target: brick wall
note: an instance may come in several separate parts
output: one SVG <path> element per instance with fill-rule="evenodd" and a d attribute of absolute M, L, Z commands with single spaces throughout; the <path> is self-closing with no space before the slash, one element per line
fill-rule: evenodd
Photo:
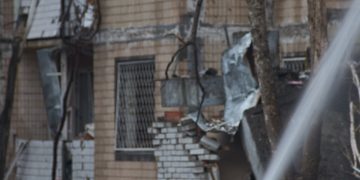
<path fill-rule="evenodd" d="M 302 54 L 304 57 L 307 48 L 309 47 L 309 35 L 307 25 L 303 24 L 303 25 L 288 26 L 280 28 L 280 48 L 281 54 L 284 58 L 285 55 L 286 57 L 293 56 L 298 56 Z"/>
<path fill-rule="evenodd" d="M 43 98 L 39 72 L 37 65 L 36 55 L 34 51 L 29 50 L 24 52 L 23 57 L 18 67 L 17 82 L 16 81 L 15 97 L 13 106 L 11 128 L 11 132 L 20 138 L 31 139 L 47 139 L 49 138 L 47 121 L 45 107 L 43 103 Z M 4 0 L 2 6 L 1 13 L 4 17 L 3 25 L 4 31 L 3 37 L 11 37 L 13 33 L 14 21 L 15 19 L 13 14 L 14 8 L 14 0 Z M 2 54 L 0 70 L 1 71 L 0 78 L 3 78 L 4 82 L 0 82 L 0 93 L 3 94 L 6 86 L 5 82 L 8 65 L 11 57 L 11 46 L 2 45 Z M 0 107 L 3 102 L 1 100 Z"/>
<path fill-rule="evenodd" d="M 12 30 L 14 26 L 13 8 L 13 0 L 3 0 L 2 5 L 3 5 L 3 9 L 0 10 L 2 11 L 1 14 L 2 14 L 4 18 L 3 19 L 3 27 L 5 31 L 4 30 L 4 35 L 7 35 L 12 33 Z"/>
<path fill-rule="evenodd" d="M 163 116 L 163 112 L 167 110 L 179 110 L 175 108 L 165 108 L 161 107 L 160 80 L 164 78 L 164 71 L 173 53 L 177 50 L 179 43 L 173 39 L 162 39 L 156 38 L 152 40 L 141 40 L 134 42 L 122 42 L 104 43 L 95 45 L 94 65 L 95 113 L 96 138 L 95 173 L 96 179 L 156 179 L 156 164 L 151 162 L 137 162 L 115 161 L 115 100 L 115 58 L 150 55 L 155 55 L 156 71 L 155 76 L 156 82 L 155 101 L 156 99 L 155 117 Z M 162 27 L 168 25 L 179 24 L 186 11 L 186 6 L 189 1 L 180 0 L 100 0 L 102 9 L 102 30 L 111 29 L 142 28 L 156 26 Z M 46 114 L 43 99 L 40 79 L 36 59 L 35 53 L 27 50 L 19 67 L 15 100 L 13 113 L 12 130 L 20 138 L 49 139 Z M 204 2 L 205 8 L 203 22 L 209 24 L 220 26 L 226 23 L 235 26 L 248 26 L 248 13 L 245 0 L 210 0 Z M 277 0 L 275 4 L 276 23 L 282 26 L 305 23 L 307 14 L 306 0 L 297 1 L 291 0 Z M 215 36 L 204 37 L 203 55 L 204 67 L 213 67 L 220 70 L 220 64 L 221 54 L 226 47 L 225 36 Z M 303 51 L 307 45 L 307 39 L 302 37 L 294 41 L 283 39 L 282 51 L 286 52 Z M 4 23 L 7 33 L 11 33 L 14 19 L 13 14 L 13 0 L 4 0 Z M 345 6 L 342 0 L 327 0 L 327 6 L 331 8 L 339 8 Z M 205 108 L 206 112 L 216 112 L 222 107 Z"/>
<path fill-rule="evenodd" d="M 10 31 L 11 23 L 9 27 L 9 24 L 12 20 L 12 1 L 10 0 L 4 0 L 0 2 L 0 37 L 7 37 L 10 32 Z M 10 46 L 4 45 L 5 44 L 0 44 L 0 109 L 1 109 L 4 102 L 3 99 L 4 98 L 5 86 L 6 71 L 8 63 L 9 57 L 10 59 L 9 51 L 11 51 Z"/>
<path fill-rule="evenodd" d="M 115 58 L 122 57 L 142 56 L 151 55 L 155 55 L 155 77 L 156 81 L 155 94 L 155 117 L 163 116 L 163 111 L 172 109 L 166 109 L 161 107 L 160 85 L 160 80 L 166 76 L 164 74 L 166 66 L 172 55 L 177 50 L 177 41 L 172 39 L 162 39 L 164 40 L 152 41 L 146 41 L 127 43 L 123 43 L 95 45 L 94 72 L 95 114 L 96 139 L 95 142 L 96 146 L 95 151 L 95 178 L 99 180 L 104 179 L 156 179 L 156 164 L 152 162 L 138 162 L 116 161 L 115 158 L 115 107 L 115 67 Z"/>
<path fill-rule="evenodd" d="M 227 48 L 227 44 L 225 36 L 218 35 L 216 36 L 212 35 L 214 36 L 209 36 L 205 38 L 204 39 L 203 49 L 202 53 L 203 61 L 203 65 L 205 69 L 209 68 L 213 68 L 218 70 L 218 75 L 222 75 L 222 69 L 221 65 L 222 59 L 222 55 Z M 221 112 L 224 108 L 223 104 L 218 106 L 214 106 L 206 107 L 203 108 L 204 115 L 210 118 L 213 117 L 217 117 L 221 116 L 220 110 Z"/>
<path fill-rule="evenodd" d="M 153 143 L 156 148 L 154 154 L 156 158 L 158 169 L 158 180 L 177 179 L 190 179 L 205 180 L 209 179 L 208 175 L 209 170 L 205 166 L 210 166 L 215 164 L 219 157 L 216 153 L 210 151 L 201 145 L 201 143 L 196 135 L 197 126 L 195 124 L 192 119 L 188 119 L 180 122 L 181 126 L 177 123 L 161 122 L 156 122 L 152 124 L 152 127 L 148 128 L 149 132 L 155 135 Z"/>
<path fill-rule="evenodd" d="M 215 0 L 211 0 L 209 1 L 204 1 L 205 6 L 204 21 L 206 23 L 214 24 L 218 25 L 222 25 L 226 24 L 231 25 L 248 25 L 249 23 L 248 16 L 248 12 L 247 5 L 245 0 L 220 0 L 222 1 Z"/>
<path fill-rule="evenodd" d="M 52 167 L 53 149 L 53 141 L 30 141 L 28 145 L 23 154 L 17 163 L 16 170 L 16 180 L 50 180 L 51 178 Z M 58 152 L 57 179 L 57 180 L 61 180 L 62 174 L 62 146 L 60 142 Z M 26 142 L 23 140 L 17 140 L 17 146 L 18 148 L 21 142 Z"/>
<path fill-rule="evenodd" d="M 303 54 L 308 46 L 308 39 L 307 26 L 305 25 L 307 21 L 307 0 L 292 1 L 294 0 L 279 0 L 275 2 L 275 13 L 274 11 L 275 18 L 275 22 L 280 28 L 280 49 L 282 56 L 293 56 L 293 54 L 299 54 L 299 53 Z"/>
<path fill-rule="evenodd" d="M 196 1 L 158 0 L 108 0 L 101 1 L 102 11 L 102 23 L 101 28 L 103 33 L 98 38 L 94 47 L 94 77 L 95 109 L 96 145 L 95 150 L 95 178 L 100 180 L 119 179 L 156 179 L 157 169 L 155 162 L 141 162 L 115 161 L 115 117 L 116 107 L 115 103 L 116 75 L 115 58 L 155 55 L 155 77 L 156 81 L 155 100 L 155 117 L 164 116 L 164 111 L 171 110 L 180 110 L 176 108 L 165 108 L 161 107 L 160 80 L 165 78 L 165 69 L 173 54 L 179 48 L 179 42 L 172 38 L 151 34 L 159 32 L 149 30 L 149 27 L 161 28 L 171 25 L 177 25 L 183 22 L 191 9 L 189 5 Z M 200 28 L 199 33 L 202 38 L 202 57 L 204 68 L 217 68 L 221 74 L 221 55 L 227 47 L 224 32 L 220 27 L 226 23 L 231 27 L 231 33 L 249 30 L 248 12 L 245 0 L 235 0 L 213 1 L 204 1 L 204 16 L 202 20 L 203 24 L 211 25 Z M 275 4 L 275 22 L 282 27 L 294 25 L 303 25 L 307 20 L 307 6 L 306 0 L 297 1 L 289 0 L 277 0 Z M 300 36 L 294 39 L 291 34 L 286 34 L 285 38 L 281 39 L 283 53 L 305 51 L 308 41 L 307 37 L 300 33 Z M 209 116 L 217 116 L 221 106 L 205 108 Z M 180 63 L 181 74 L 186 73 L 187 63 Z M 131 33 L 126 29 L 133 29 Z M 110 29 L 115 31 L 106 31 Z"/>
<path fill-rule="evenodd" d="M 247 8 L 247 4 L 245 0 L 240 0 L 236 1 L 232 0 L 227 0 L 223 1 L 205 1 L 205 11 L 203 19 L 204 23 L 214 25 L 215 27 L 225 25 L 223 24 L 228 24 L 228 26 L 239 26 L 244 28 L 238 31 L 243 31 L 250 26 L 248 16 L 249 18 L 249 13 Z M 275 7 L 274 12 L 274 17 L 275 25 L 282 27 L 292 26 L 297 25 L 302 25 L 306 24 L 307 20 L 307 0 L 300 0 L 296 1 L 292 0 L 277 0 L 273 2 Z M 290 34 L 281 34 L 281 47 L 280 47 L 282 54 L 292 54 L 305 51 L 308 44 L 308 40 L 307 35 L 302 34 L 298 35 Z M 221 55 L 220 50 L 224 50 L 221 48 L 212 53 L 210 53 L 205 56 L 212 58 L 209 56 L 218 57 Z M 227 44 L 221 43 L 218 45 L 225 45 Z M 218 39 L 221 37 L 215 37 Z M 300 28 L 305 28 L 303 27 L 297 27 Z M 231 32 L 229 35 L 232 36 Z M 340 3 L 337 1 L 338 5 Z"/>
<path fill-rule="evenodd" d="M 170 24 L 179 22 L 180 16 L 180 11 L 185 5 L 184 1 L 172 0 L 113 0 L 107 0 L 101 1 L 102 15 L 102 28 L 116 28 L 139 27 Z"/>
<path fill-rule="evenodd" d="M 94 141 L 74 141 L 70 143 L 68 143 L 68 147 L 70 150 L 72 157 L 72 180 L 94 180 L 94 152 L 95 148 Z"/>
<path fill-rule="evenodd" d="M 9 51 L 9 46 L 1 45 L 0 46 L 0 82 L 0 109 L 2 109 L 4 104 L 4 96 L 6 85 L 6 78 L 7 68 L 10 56 Z"/>
<path fill-rule="evenodd" d="M 16 165 L 16 179 L 21 180 L 50 180 L 51 178 L 52 163 L 53 153 L 53 141 L 47 141 L 31 140 L 27 146 L 24 152 Z M 70 154 L 69 155 L 72 163 L 67 168 L 71 169 L 72 180 L 94 180 L 94 141 L 74 141 L 72 142 L 66 142 L 66 148 Z M 64 158 L 62 143 L 60 142 L 58 149 L 57 179 L 62 180 L 63 166 L 63 156 Z M 16 142 L 17 149 L 19 149 L 21 143 L 25 143 L 25 140 L 18 139 Z"/>
<path fill-rule="evenodd" d="M 12 131 L 18 138 L 29 139 L 45 140 L 50 138 L 48 131 L 48 125 L 45 107 L 43 98 L 41 81 L 38 67 L 37 62 L 35 51 L 25 51 L 22 59 L 18 67 L 18 71 L 12 115 L 12 124 L 11 122 Z"/>
<path fill-rule="evenodd" d="M 226 0 L 222 1 L 206 1 L 205 4 L 204 22 L 206 23 L 218 25 L 228 24 L 229 25 L 249 25 L 248 12 L 247 4 L 245 0 Z M 275 23 L 278 25 L 283 26 L 291 24 L 297 24 L 306 23 L 307 19 L 307 0 L 296 0 L 298 1 L 290 0 L 275 0 L 274 2 L 275 8 L 274 13 Z M 327 6 L 333 8 L 346 7 L 348 0 L 327 0 Z"/>
<path fill-rule="evenodd" d="M 222 53 L 228 48 L 227 45 L 225 36 L 223 37 L 219 35 L 220 36 L 216 36 L 206 37 L 204 40 L 203 50 L 203 54 L 205 65 L 205 66 L 209 68 L 213 68 L 221 70 L 221 63 Z"/>
<path fill-rule="evenodd" d="M 118 38 L 114 30 L 112 35 L 107 34 L 110 38 L 102 37 L 102 40 L 94 48 L 94 65 L 95 123 L 96 130 L 95 149 L 95 179 L 103 180 L 116 179 L 157 179 L 157 167 L 155 162 L 141 162 L 119 161 L 115 161 L 115 117 L 116 107 L 115 103 L 116 75 L 115 59 L 119 57 L 129 57 L 155 55 L 155 77 L 156 81 L 155 94 L 155 116 L 159 117 L 164 115 L 164 111 L 169 110 L 180 110 L 177 108 L 163 108 L 161 105 L 160 80 L 165 78 L 165 69 L 173 54 L 179 48 L 179 42 L 172 38 L 165 38 L 163 37 L 146 40 L 141 39 L 136 41 L 132 41 L 132 37 Z M 118 36 L 125 36 L 127 28 L 133 27 L 139 31 L 140 37 L 142 28 L 160 25 L 159 27 L 180 23 L 181 17 L 190 10 L 185 7 L 189 1 L 176 1 L 172 0 L 164 1 L 159 0 L 133 1 L 127 0 L 123 1 L 107 0 L 102 2 L 103 15 L 101 28 L 105 31 L 107 29 L 116 29 L 121 30 Z M 228 0 L 224 1 L 205 1 L 204 22 L 216 25 L 222 25 L 226 22 L 231 25 L 237 26 L 242 26 L 248 24 L 248 14 L 245 1 Z M 202 45 L 202 57 L 204 68 L 217 68 L 221 74 L 221 55 L 227 47 L 223 30 L 216 29 L 214 34 L 208 36 L 200 33 L 203 38 Z M 223 107 L 216 107 L 204 108 L 208 116 L 218 116 L 220 111 Z M 186 72 L 186 63 L 181 63 L 180 68 L 182 73 Z M 232 30 L 233 33 L 238 30 Z M 133 37 L 135 40 L 138 36 Z"/>
<path fill-rule="evenodd" d="M 291 0 L 278 0 L 276 1 L 275 2 L 275 9 L 274 13 L 275 17 L 275 21 L 277 25 L 284 26 L 291 24 L 299 24 L 306 23 L 307 19 L 307 1 L 305 0 L 295 0 L 297 1 Z"/>
<path fill-rule="evenodd" d="M 328 8 L 333 8 L 337 9 L 348 8 L 351 2 L 351 0 L 326 0 L 326 4 Z"/>

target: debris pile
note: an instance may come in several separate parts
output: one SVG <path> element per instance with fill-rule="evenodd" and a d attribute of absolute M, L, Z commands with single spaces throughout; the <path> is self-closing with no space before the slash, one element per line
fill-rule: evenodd
<path fill-rule="evenodd" d="M 209 149 L 203 147 L 196 134 L 197 126 L 191 119 L 185 118 L 179 124 L 168 122 L 154 122 L 150 128 L 148 128 L 148 132 L 155 135 L 154 137 L 153 144 L 156 147 L 154 153 L 157 161 L 158 171 L 158 180 L 167 179 L 197 179 L 199 180 L 206 179 L 210 176 L 214 176 L 210 167 L 219 160 L 219 156 L 211 151 L 210 149 L 215 150 L 219 147 L 215 144 L 208 140 L 203 140 Z"/>
<path fill-rule="evenodd" d="M 202 98 L 202 93 L 195 79 L 187 78 L 174 78 L 169 80 L 167 79 L 162 82 L 161 102 L 163 107 L 181 107 L 185 106 L 190 107 L 206 107 L 218 105 L 225 105 L 223 117 L 215 120 L 207 119 L 202 115 L 201 108 L 196 110 L 194 108 L 189 112 L 188 117 L 193 119 L 198 125 L 203 132 L 224 132 L 230 135 L 235 135 L 241 122 L 244 118 L 244 112 L 249 109 L 254 107 L 258 104 L 260 97 L 260 92 L 258 83 L 256 79 L 256 74 L 254 59 L 250 55 L 252 52 L 252 37 L 251 33 L 248 33 L 234 46 L 224 52 L 221 62 L 223 76 L 216 76 L 218 70 L 211 68 L 201 73 L 205 75 L 200 79 L 205 89 L 206 94 L 203 101 Z M 199 118 L 199 112 L 201 115 Z"/>

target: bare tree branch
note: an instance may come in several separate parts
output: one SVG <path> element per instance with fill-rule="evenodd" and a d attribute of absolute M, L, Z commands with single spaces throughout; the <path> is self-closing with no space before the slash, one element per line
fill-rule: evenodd
<path fill-rule="evenodd" d="M 269 54 L 269 50 L 267 38 L 267 28 L 265 6 L 265 0 L 246 0 L 250 10 L 250 19 L 252 27 L 252 31 L 254 48 L 255 54 L 254 52 L 257 73 L 260 86 L 261 95 L 261 99 L 264 111 L 265 120 L 267 131 L 272 148 L 274 151 L 276 148 L 278 139 L 282 128 L 282 124 L 280 120 L 279 111 L 277 103 L 276 84 L 276 78 L 272 66 L 272 62 Z"/>
<path fill-rule="evenodd" d="M 61 121 L 57 131 L 54 139 L 53 154 L 52 173 L 52 180 L 56 180 L 57 159 L 57 154 L 58 146 L 62 133 L 66 120 L 67 108 L 67 104 L 70 92 L 71 87 L 75 78 L 75 73 L 77 72 L 78 66 L 78 60 L 79 59 L 75 58 L 75 65 L 72 70 L 69 81 L 66 88 L 64 97 L 62 103 L 62 110 L 63 108 L 62 114 Z"/>
<path fill-rule="evenodd" d="M 197 34 L 200 18 L 201 10 L 203 2 L 203 0 L 198 0 L 196 6 L 193 22 L 190 37 L 185 43 L 182 41 L 185 44 L 179 48 L 174 54 L 171 59 L 171 60 L 167 66 L 165 73 L 166 79 L 170 78 L 169 77 L 168 72 L 172 64 L 176 59 L 179 54 L 189 46 L 193 47 L 194 56 L 195 74 L 196 81 L 202 93 L 202 96 L 201 101 L 199 105 L 199 111 L 197 119 L 199 119 L 199 117 L 201 113 L 202 106 L 204 102 L 206 94 L 205 88 L 202 83 L 200 78 L 199 71 L 198 46 L 197 48 Z M 182 38 L 177 36 L 178 39 L 184 39 Z"/>
<path fill-rule="evenodd" d="M 350 126 L 350 142 L 352 158 L 349 158 L 353 171 L 353 175 L 357 177 L 360 177 L 360 164 L 359 166 L 360 160 L 360 153 L 357 142 L 357 134 L 356 136 L 357 131 L 355 119 L 355 114 L 358 114 L 359 112 L 353 100 L 350 100 L 349 108 Z M 356 69 L 358 65 L 356 62 L 351 62 L 349 65 L 352 77 L 353 83 L 357 90 L 359 100 L 357 101 L 360 102 L 360 79 Z"/>
<path fill-rule="evenodd" d="M 354 103 L 352 102 L 350 102 L 350 143 L 352 151 L 353 159 L 353 167 L 357 167 L 360 159 L 360 155 L 356 139 L 355 125 L 354 114 Z"/>
<path fill-rule="evenodd" d="M 11 43 L 12 47 L 12 53 L 7 73 L 6 89 L 5 96 L 5 100 L 3 109 L 1 110 L 0 119 L 0 163 L 0 180 L 1 180 L 5 177 L 6 161 L 7 151 L 11 125 L 11 113 L 13 106 L 13 102 L 15 94 L 15 90 L 17 74 L 18 66 L 22 56 L 23 50 L 24 45 L 28 31 L 25 29 L 26 19 L 22 17 L 19 17 L 17 25 L 15 29 L 15 37 Z"/>
<path fill-rule="evenodd" d="M 325 0 L 307 0 L 308 6 L 308 27 L 310 34 L 310 45 L 309 58 L 311 61 L 311 65 L 313 69 L 319 62 L 321 57 L 322 56 L 327 45 L 327 30 L 326 11 Z M 302 175 L 304 179 L 317 179 L 318 175 L 321 158 L 321 146 L 322 124 L 320 120 L 313 128 L 305 141 L 303 148 L 302 170 Z"/>

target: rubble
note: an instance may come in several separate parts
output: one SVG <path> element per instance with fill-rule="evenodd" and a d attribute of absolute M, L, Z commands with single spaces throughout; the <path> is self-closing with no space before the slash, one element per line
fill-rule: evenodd
<path fill-rule="evenodd" d="M 252 171 L 254 175 L 257 179 L 263 179 L 264 174 L 268 163 L 271 157 L 271 147 L 268 136 L 266 132 L 266 125 L 265 125 L 263 109 L 261 103 L 255 107 L 245 111 L 243 120 L 241 123 L 239 136 L 246 155 L 250 164 Z M 278 95 L 278 103 L 280 110 L 281 120 L 283 124 L 287 124 L 289 117 L 291 117 L 293 111 L 299 98 L 301 97 L 302 90 L 301 86 L 288 85 L 289 78 L 280 78 L 277 85 Z"/>
<path fill-rule="evenodd" d="M 154 154 L 157 160 L 158 172 L 158 180 L 167 179 L 191 179 L 204 180 L 210 177 L 209 171 L 207 168 L 209 164 L 215 164 L 219 160 L 219 156 L 215 153 L 201 145 L 199 140 L 196 136 L 197 125 L 191 120 L 185 118 L 179 124 L 167 122 L 154 122 L 150 128 L 148 128 L 148 132 L 154 134 L 153 144 L 155 147 Z"/>
<path fill-rule="evenodd" d="M 227 133 L 234 135 L 237 131 L 238 127 L 240 123 L 244 117 L 244 112 L 249 109 L 257 105 L 260 98 L 260 93 L 257 81 L 256 81 L 246 60 L 245 56 L 248 50 L 252 43 L 252 36 L 249 32 L 241 39 L 239 43 L 232 48 L 225 52 L 222 59 L 222 65 L 224 82 L 224 86 L 226 97 L 225 109 L 224 114 L 224 120 L 226 123 L 226 128 L 232 130 Z"/>
<path fill-rule="evenodd" d="M 204 132 L 215 131 L 225 132 L 231 135 L 235 135 L 242 120 L 243 120 L 245 111 L 257 105 L 260 98 L 260 93 L 258 84 L 252 73 L 250 65 L 246 61 L 246 54 L 252 43 L 252 37 L 250 33 L 248 33 L 232 48 L 226 51 L 225 52 L 222 58 L 223 86 L 222 85 L 225 95 L 225 104 L 224 117 L 221 119 L 211 120 L 207 120 L 200 114 L 202 113 L 196 111 L 188 114 L 188 118 L 193 120 Z"/>
<path fill-rule="evenodd" d="M 212 151 L 216 151 L 215 152 L 220 148 L 220 143 L 217 142 L 217 141 L 206 136 L 203 136 L 200 141 L 200 144 L 208 149 Z"/>
<path fill-rule="evenodd" d="M 82 139 L 85 140 L 94 140 L 95 138 L 95 128 L 94 123 L 88 123 L 90 124 L 86 124 L 85 127 L 85 132 L 82 136 Z"/>

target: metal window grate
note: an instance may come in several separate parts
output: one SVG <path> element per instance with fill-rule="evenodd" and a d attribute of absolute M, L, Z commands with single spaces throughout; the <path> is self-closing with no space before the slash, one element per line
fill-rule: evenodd
<path fill-rule="evenodd" d="M 285 68 L 292 71 L 296 72 L 300 72 L 305 70 L 306 68 L 305 62 L 306 64 L 306 58 L 304 57 L 295 57 L 291 58 L 284 58 L 283 61 Z"/>
<path fill-rule="evenodd" d="M 153 136 L 147 133 L 147 129 L 155 119 L 154 110 L 155 103 L 154 96 L 154 92 L 155 84 L 154 79 L 155 65 L 153 60 L 149 60 L 145 61 L 121 62 L 117 63 L 117 81 L 116 124 L 117 131 L 116 140 L 116 150 L 133 151 L 152 150 L 153 147 L 152 142 Z"/>

